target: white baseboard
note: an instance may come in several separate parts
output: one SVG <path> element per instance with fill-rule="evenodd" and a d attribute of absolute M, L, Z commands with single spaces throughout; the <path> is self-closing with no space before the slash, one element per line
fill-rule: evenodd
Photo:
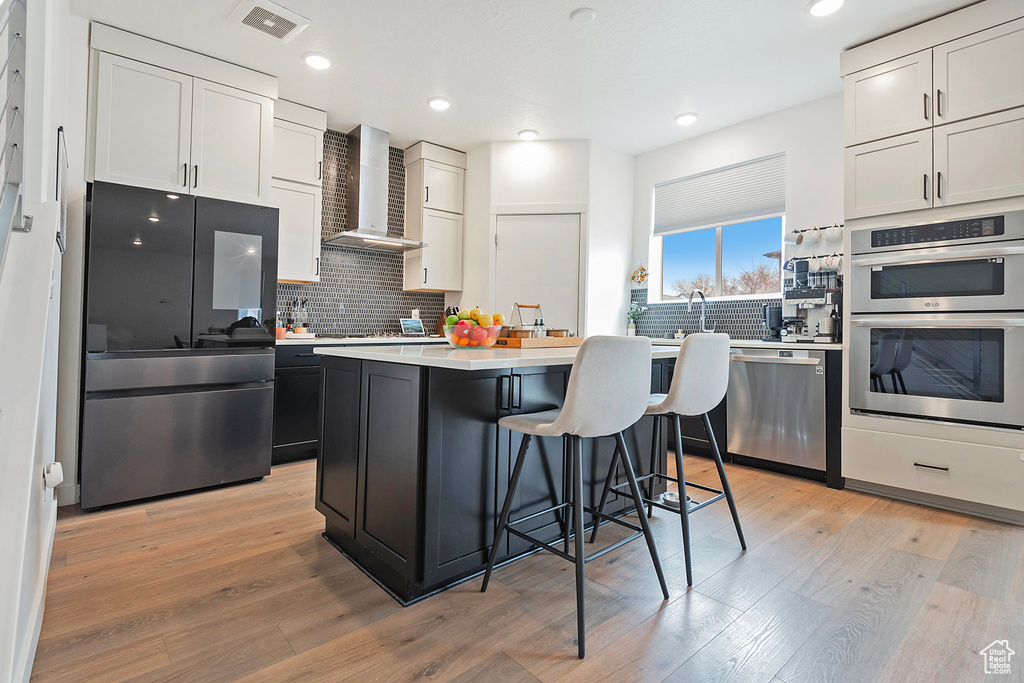
<path fill-rule="evenodd" d="M 56 487 L 56 499 L 58 507 L 62 507 L 77 504 L 80 500 L 80 486 L 77 484 L 63 484 Z"/>

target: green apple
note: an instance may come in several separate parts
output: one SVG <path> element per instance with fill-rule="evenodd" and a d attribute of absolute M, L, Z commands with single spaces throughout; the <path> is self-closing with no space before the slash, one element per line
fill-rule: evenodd
<path fill-rule="evenodd" d="M 456 315 L 449 315 L 446 319 L 446 325 L 452 326 L 457 324 L 460 318 Z"/>

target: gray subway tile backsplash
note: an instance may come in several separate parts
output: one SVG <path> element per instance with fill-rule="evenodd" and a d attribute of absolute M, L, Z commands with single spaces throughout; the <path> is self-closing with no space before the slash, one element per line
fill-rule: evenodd
<path fill-rule="evenodd" d="M 317 283 L 277 283 L 278 308 L 286 316 L 289 302 L 306 300 L 311 320 L 310 331 L 320 334 L 379 334 L 400 332 L 398 319 L 409 317 L 412 308 L 419 308 L 429 330 L 444 310 L 444 295 L 440 293 L 403 292 L 403 256 L 399 253 L 365 250 L 324 244 L 321 249 L 321 280 Z M 346 228 L 346 163 L 349 137 L 343 132 L 327 130 L 324 140 L 324 168 L 322 222 L 322 235 L 325 240 Z M 391 147 L 389 160 L 388 235 L 401 237 L 404 232 L 404 205 L 405 185 L 404 152 L 400 149 Z"/>
<path fill-rule="evenodd" d="M 709 326 L 714 323 L 716 332 L 725 332 L 735 339 L 762 339 L 765 335 L 762 307 L 766 305 L 781 305 L 781 295 L 739 299 L 710 299 L 707 303 L 707 322 Z M 631 289 L 631 303 L 648 306 L 648 310 L 637 320 L 637 334 L 655 338 L 663 338 L 681 329 L 685 334 L 699 332 L 700 304 L 696 298 L 691 312 L 687 312 L 687 301 L 648 304 L 648 290 L 644 288 Z"/>

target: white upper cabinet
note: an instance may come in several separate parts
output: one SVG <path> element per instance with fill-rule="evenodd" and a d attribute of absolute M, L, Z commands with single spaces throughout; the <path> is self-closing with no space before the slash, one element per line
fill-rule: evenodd
<path fill-rule="evenodd" d="M 1019 19 L 936 47 L 934 51 L 936 100 L 935 104 L 937 124 L 955 121 L 1024 105 L 1024 19 Z"/>
<path fill-rule="evenodd" d="M 221 199 L 258 204 L 268 204 L 273 125 L 273 101 L 262 96 L 199 79 L 194 79 L 193 97 L 192 166 L 191 184 L 194 194 Z"/>
<path fill-rule="evenodd" d="M 189 176 L 192 105 L 192 77 L 105 53 L 99 53 L 96 110 L 94 179 L 98 180 L 170 191 L 187 192 Z"/>
<path fill-rule="evenodd" d="M 935 139 L 936 207 L 1024 195 L 1024 107 L 934 128 Z"/>
<path fill-rule="evenodd" d="M 320 186 L 322 182 L 323 164 L 323 145 L 324 131 L 276 118 L 274 122 L 273 139 L 272 177 L 302 183 Z"/>
<path fill-rule="evenodd" d="M 847 148 L 845 152 L 845 216 L 850 219 L 883 214 L 931 208 L 934 191 L 932 180 L 932 129 Z"/>
<path fill-rule="evenodd" d="M 932 50 L 925 50 L 878 66 L 848 75 L 844 80 L 844 99 L 845 145 L 850 146 L 931 127 Z"/>
<path fill-rule="evenodd" d="M 426 160 L 417 163 L 423 163 L 423 182 L 424 190 L 422 206 L 425 208 L 462 214 L 463 210 L 464 169 L 435 161 Z"/>
<path fill-rule="evenodd" d="M 320 280 L 320 272 L 322 187 L 273 178 L 270 187 L 270 203 L 279 209 L 279 233 L 278 280 L 307 282 Z"/>
<path fill-rule="evenodd" d="M 419 221 L 412 221 L 416 226 L 412 237 L 407 226 L 406 238 L 423 240 L 428 246 L 422 249 L 406 252 L 405 256 L 404 285 L 405 290 L 442 291 L 458 291 L 462 289 L 462 262 L 463 216 L 443 211 L 423 209 Z"/>

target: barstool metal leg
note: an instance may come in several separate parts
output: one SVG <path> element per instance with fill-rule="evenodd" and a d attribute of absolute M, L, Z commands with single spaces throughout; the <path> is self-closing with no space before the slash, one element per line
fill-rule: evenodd
<path fill-rule="evenodd" d="M 677 474 L 681 524 L 687 582 L 688 587 L 693 585 L 688 516 L 689 513 L 687 503 L 685 477 L 682 456 L 681 425 L 681 419 L 677 414 L 674 418 L 675 434 L 675 455 Z"/>
<path fill-rule="evenodd" d="M 567 436 L 564 441 L 568 447 L 565 452 L 566 454 L 565 465 L 566 469 L 565 474 L 565 487 L 563 501 L 570 501 L 574 479 L 575 448 L 573 440 L 573 437 Z M 573 530 L 572 526 L 573 522 L 569 508 L 563 508 L 560 512 L 561 518 L 564 522 L 563 531 L 563 551 L 568 555 L 570 548 L 570 538 Z"/>
<path fill-rule="evenodd" d="M 635 507 L 651 556 L 660 583 L 664 598 L 669 600 L 669 595 L 665 578 L 663 572 L 653 536 L 644 509 L 639 488 L 626 446 L 623 433 L 619 432 L 615 435 L 619 448 L 619 455 L 628 481 Z"/>
<path fill-rule="evenodd" d="M 742 549 L 746 551 L 746 545 L 733 496 L 729 485 L 718 445 L 711 426 L 708 414 L 702 416 L 706 433 L 714 455 L 716 465 L 724 492 L 729 506 L 736 530 Z"/>
<path fill-rule="evenodd" d="M 573 504 L 575 535 L 575 556 L 578 640 L 578 656 L 582 659 L 585 655 L 585 636 L 586 632 L 585 615 L 585 563 L 582 507 L 582 458 L 581 437 L 573 436 Z"/>
<path fill-rule="evenodd" d="M 616 447 L 613 453 L 600 500 L 597 510 L 602 513 L 604 512 L 607 500 L 614 478 L 617 473 L 617 460 L 619 453 L 619 448 L 616 440 Z M 596 541 L 598 530 L 602 519 L 598 516 L 594 516 L 594 524 L 591 535 L 590 542 L 592 544 Z"/>
<path fill-rule="evenodd" d="M 524 434 L 505 500 L 494 535 L 493 544 L 480 592 L 485 592 L 495 563 L 501 541 L 506 529 L 511 506 L 522 472 L 526 454 L 533 435 Z"/>
<path fill-rule="evenodd" d="M 649 474 L 654 475 L 657 471 L 660 452 L 661 432 L 661 417 L 656 415 L 653 418 L 653 435 Z M 647 500 L 653 500 L 655 484 L 656 478 L 652 476 L 648 481 L 647 492 Z M 647 514 L 648 518 L 653 517 L 653 505 L 648 503 Z"/>

